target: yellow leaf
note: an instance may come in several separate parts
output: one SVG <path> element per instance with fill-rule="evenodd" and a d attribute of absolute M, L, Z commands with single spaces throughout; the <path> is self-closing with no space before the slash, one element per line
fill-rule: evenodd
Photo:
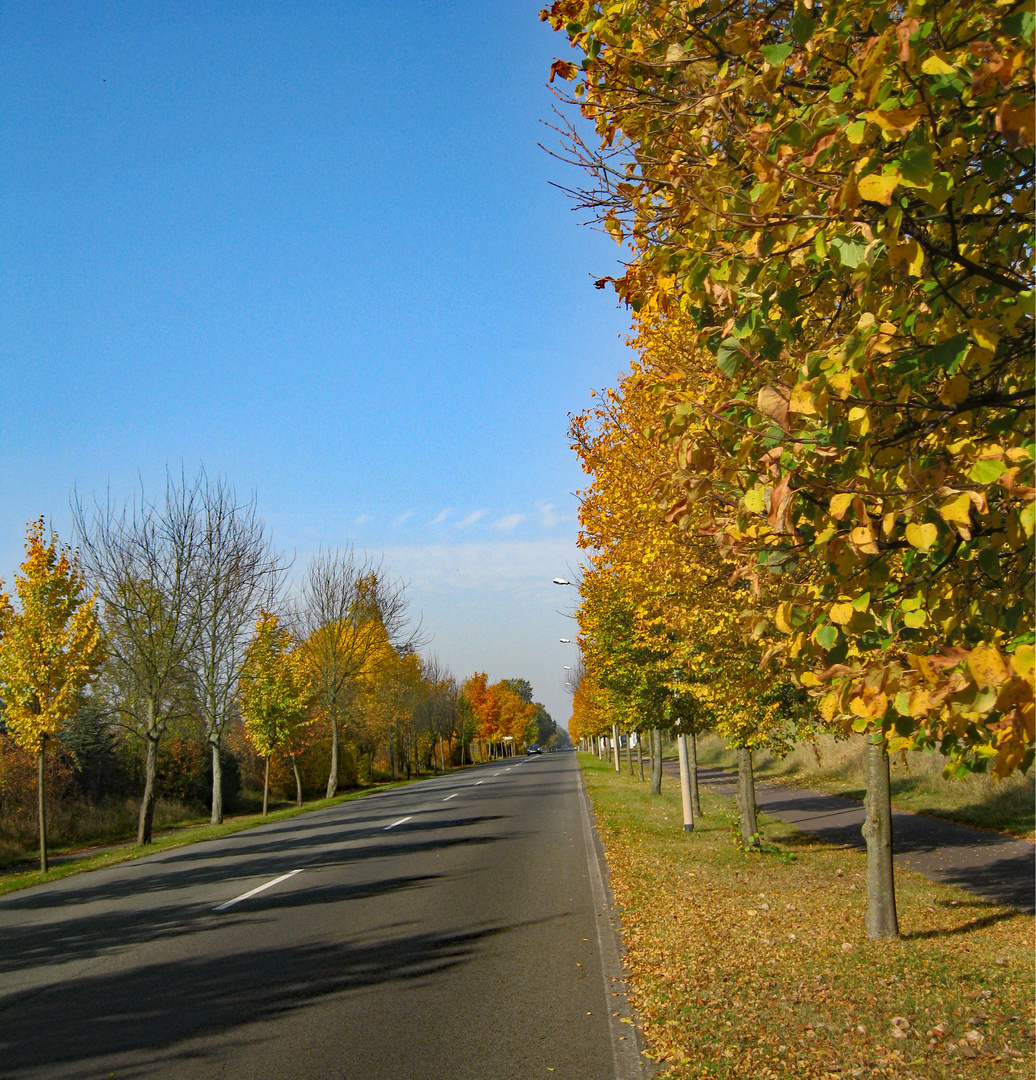
<path fill-rule="evenodd" d="M 850 702 L 850 710 L 854 715 L 867 719 L 877 719 L 883 716 L 887 709 L 888 701 L 886 694 L 880 691 L 878 692 L 867 692 L 862 696 L 854 697 Z"/>
<path fill-rule="evenodd" d="M 925 109 L 921 106 L 916 106 L 908 109 L 892 109 L 887 111 L 873 110 L 863 114 L 867 120 L 879 125 L 884 132 L 905 135 L 911 131 L 925 114 Z M 859 185 L 862 194 L 864 181 L 860 180 Z"/>
<path fill-rule="evenodd" d="M 939 398 L 945 405 L 956 405 L 968 398 L 970 387 L 969 381 L 966 375 L 959 373 L 947 382 L 940 391 Z"/>
<path fill-rule="evenodd" d="M 804 415 L 817 415 L 818 411 L 817 402 L 813 393 L 814 379 L 809 381 L 797 383 L 792 389 L 788 405 L 788 411 Z"/>
<path fill-rule="evenodd" d="M 898 184 L 899 176 L 871 175 L 858 180 L 858 188 L 861 198 L 872 202 L 876 202 L 886 206 L 891 205 L 892 196 Z"/>
<path fill-rule="evenodd" d="M 907 541 L 911 546 L 925 551 L 934 544 L 938 536 L 938 527 L 933 523 L 908 523 L 905 532 Z"/>
<path fill-rule="evenodd" d="M 876 541 L 875 529 L 871 523 L 853 528 L 850 533 L 850 541 L 857 549 L 866 554 L 880 554 Z"/>
<path fill-rule="evenodd" d="M 1032 645 L 1022 645 L 1017 648 L 1011 658 L 1011 665 L 1015 673 L 1021 678 L 1032 684 L 1034 683 L 1034 657 L 1036 657 L 1036 651 Z"/>
<path fill-rule="evenodd" d="M 747 491 L 744 498 L 746 510 L 752 513 L 761 513 L 764 509 L 764 493 L 762 487 L 756 486 Z"/>
<path fill-rule="evenodd" d="M 925 256 L 923 250 L 916 240 L 890 247 L 889 256 L 893 267 L 906 273 L 909 277 L 918 278 L 922 276 Z"/>
<path fill-rule="evenodd" d="M 944 520 L 966 526 L 970 525 L 970 512 L 971 501 L 967 492 L 962 492 L 949 499 L 938 508 L 940 514 Z"/>
<path fill-rule="evenodd" d="M 793 606 L 791 602 L 784 602 L 778 605 L 775 614 L 775 622 L 778 629 L 783 633 L 788 634 L 792 633 L 791 621 Z"/>
<path fill-rule="evenodd" d="M 851 385 L 851 372 L 839 372 L 839 373 L 828 376 L 828 384 L 836 395 L 843 401 L 847 398 Z"/>
<path fill-rule="evenodd" d="M 933 53 L 923 61 L 921 68 L 924 73 L 930 75 L 950 75 L 956 73 L 956 68 L 948 63 L 937 54 Z"/>
<path fill-rule="evenodd" d="M 925 624 L 927 617 L 925 612 L 921 610 L 906 612 L 903 617 L 904 624 L 908 627 L 913 628 L 919 628 Z"/>
<path fill-rule="evenodd" d="M 974 648 L 968 658 L 967 664 L 979 686 L 983 687 L 998 687 L 1007 677 L 1009 672 L 1007 666 L 997 649 L 993 646 L 981 644 Z"/>
<path fill-rule="evenodd" d="M 804 671 L 799 677 L 800 684 L 807 687 L 819 685 L 819 681 L 814 673 L 810 671 Z"/>
<path fill-rule="evenodd" d="M 838 603 L 831 606 L 829 610 L 829 614 L 831 621 L 839 625 L 847 625 L 850 621 L 854 613 L 851 603 Z"/>
<path fill-rule="evenodd" d="M 854 497 L 852 493 L 841 493 L 832 497 L 830 504 L 830 510 L 831 516 L 838 520 L 842 519 L 851 504 Z"/>
<path fill-rule="evenodd" d="M 825 722 L 830 723 L 836 713 L 838 701 L 838 696 L 837 692 L 829 692 L 821 701 L 819 707 L 819 711 Z"/>
<path fill-rule="evenodd" d="M 995 350 L 999 340 L 996 321 L 992 319 L 979 320 L 974 318 L 968 322 L 967 326 L 975 343 L 984 349 Z"/>

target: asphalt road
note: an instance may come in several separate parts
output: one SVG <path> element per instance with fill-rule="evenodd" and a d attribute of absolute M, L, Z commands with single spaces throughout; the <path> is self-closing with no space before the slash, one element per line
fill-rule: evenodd
<path fill-rule="evenodd" d="M 554 1078 L 631 1080 L 642 1075 L 635 1030 L 628 1022 L 614 932 L 574 752 L 478 767 L 244 832 L 0 897 L 0 1077 L 7 1078 L 330 1078 Z"/>

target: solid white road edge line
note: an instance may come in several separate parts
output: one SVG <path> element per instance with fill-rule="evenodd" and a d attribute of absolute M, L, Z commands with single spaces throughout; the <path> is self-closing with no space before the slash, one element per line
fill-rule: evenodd
<path fill-rule="evenodd" d="M 455 792 L 443 799 L 442 801 L 448 801 L 456 797 L 459 793 Z"/>
<path fill-rule="evenodd" d="M 411 820 L 412 816 L 407 816 L 400 819 L 385 827 L 384 827 L 383 831 L 387 831 L 407 821 Z"/>
<path fill-rule="evenodd" d="M 302 869 L 296 869 L 273 879 L 212 909 L 213 911 L 218 912 L 225 910 L 236 904 L 268 889 L 281 882 L 302 872 Z"/>
<path fill-rule="evenodd" d="M 478 786 L 485 782 L 482 780 L 479 781 L 478 780 L 474 786 Z"/>

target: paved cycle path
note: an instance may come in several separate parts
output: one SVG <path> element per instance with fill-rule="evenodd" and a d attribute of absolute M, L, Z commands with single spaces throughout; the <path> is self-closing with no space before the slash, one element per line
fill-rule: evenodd
<path fill-rule="evenodd" d="M 893 809 L 893 846 L 897 865 L 921 873 L 933 881 L 954 885 L 996 902 L 1009 904 L 1027 913 L 1036 913 L 1036 845 L 1032 842 L 931 817 Z M 756 781 L 757 810 L 832 843 L 866 849 L 861 830 L 865 816 L 862 802 L 771 781 Z M 736 773 L 724 769 L 699 767 L 699 780 L 723 795 L 737 795 Z M 678 783 L 678 763 L 665 760 L 664 773 Z"/>

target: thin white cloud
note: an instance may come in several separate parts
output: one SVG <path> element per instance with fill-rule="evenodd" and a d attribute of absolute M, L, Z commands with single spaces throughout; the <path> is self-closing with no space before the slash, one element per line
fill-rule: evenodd
<path fill-rule="evenodd" d="M 563 519 L 556 512 L 556 508 L 555 504 L 547 502 L 540 502 L 536 504 L 539 516 L 539 522 L 541 526 L 551 528 L 560 523 Z"/>
<path fill-rule="evenodd" d="M 553 578 L 573 565 L 579 555 L 571 541 L 546 539 L 529 541 L 509 540 L 388 547 L 383 552 L 387 567 L 410 582 L 416 591 L 431 593 L 468 593 L 473 603 L 484 594 L 502 592 L 517 595 L 537 595 L 549 608 L 554 604 L 571 599 L 552 583 Z"/>
<path fill-rule="evenodd" d="M 468 515 L 458 523 L 459 527 L 467 527 L 474 524 L 486 515 L 487 511 L 483 510 L 477 510 Z"/>
<path fill-rule="evenodd" d="M 494 523 L 494 527 L 501 532 L 511 531 L 516 526 L 525 520 L 525 515 L 515 513 L 503 517 Z"/>
<path fill-rule="evenodd" d="M 435 518 L 431 519 L 430 525 L 436 525 L 441 524 L 446 521 L 452 512 L 451 508 L 445 508 L 438 513 Z"/>
<path fill-rule="evenodd" d="M 358 517 L 354 522 L 355 526 L 363 526 L 371 521 L 371 517 L 365 514 Z"/>
<path fill-rule="evenodd" d="M 415 514 L 413 509 L 407 511 L 397 517 L 394 523 L 397 526 L 404 524 L 407 521 Z"/>

